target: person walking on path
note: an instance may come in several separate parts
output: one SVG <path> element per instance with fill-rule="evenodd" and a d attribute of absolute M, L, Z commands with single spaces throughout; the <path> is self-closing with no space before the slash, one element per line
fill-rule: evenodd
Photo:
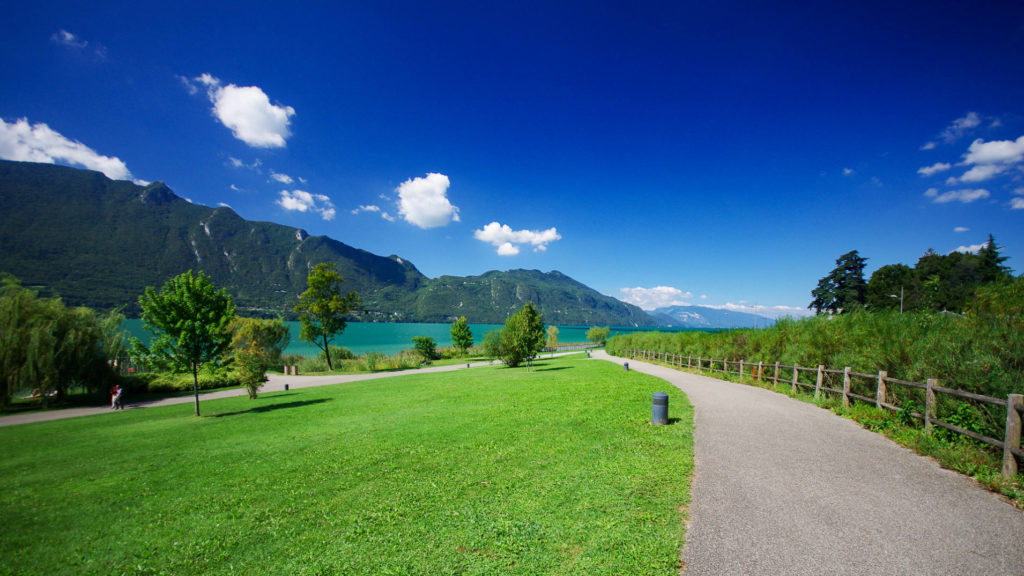
<path fill-rule="evenodd" d="M 115 385 L 115 392 L 113 402 L 113 410 L 124 410 L 123 401 L 123 396 L 124 390 L 121 385 Z"/>

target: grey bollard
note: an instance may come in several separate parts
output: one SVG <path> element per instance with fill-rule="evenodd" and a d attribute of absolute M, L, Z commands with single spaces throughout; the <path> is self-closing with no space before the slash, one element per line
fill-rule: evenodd
<path fill-rule="evenodd" d="M 287 391 L 289 390 L 289 384 L 285 383 L 287 384 L 284 384 L 284 390 Z"/>
<path fill-rule="evenodd" d="M 668 394 L 661 392 L 657 392 L 652 395 L 652 425 L 666 425 L 668 422 Z"/>
<path fill-rule="evenodd" d="M 629 371 L 629 365 L 627 361 L 625 364 L 624 362 L 624 369 L 625 371 Z"/>

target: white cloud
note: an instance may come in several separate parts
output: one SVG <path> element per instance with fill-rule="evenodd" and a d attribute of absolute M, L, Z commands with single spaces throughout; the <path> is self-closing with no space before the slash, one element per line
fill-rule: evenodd
<path fill-rule="evenodd" d="M 1024 197 L 1016 197 L 1012 198 L 1009 204 L 1011 209 L 1018 210 L 1024 210 Z"/>
<path fill-rule="evenodd" d="M 956 233 L 961 233 L 969 231 L 969 228 L 965 227 L 955 227 L 953 231 Z"/>
<path fill-rule="evenodd" d="M 329 197 L 322 194 L 312 194 L 306 191 L 300 190 L 287 191 L 283 190 L 279 193 L 279 198 L 275 203 L 287 210 L 294 211 L 319 213 L 323 220 L 332 220 L 337 213 Z"/>
<path fill-rule="evenodd" d="M 357 208 L 352 210 L 350 214 L 357 215 L 363 212 L 371 212 L 380 214 L 381 218 L 390 222 L 394 222 L 395 218 L 388 213 L 382 210 L 379 206 L 373 205 L 361 205 Z"/>
<path fill-rule="evenodd" d="M 993 141 L 988 142 L 978 139 L 973 142 L 964 156 L 965 164 L 1013 164 L 1024 161 L 1024 135 L 1015 140 Z"/>
<path fill-rule="evenodd" d="M 60 163 L 74 165 L 101 172 L 109 178 L 116 180 L 132 180 L 133 178 L 125 163 L 118 158 L 101 155 L 82 143 L 70 140 L 42 123 L 30 125 L 27 119 L 23 118 L 9 124 L 0 119 L 0 158 L 11 160 L 53 164 Z M 135 180 L 140 184 L 145 181 Z"/>
<path fill-rule="evenodd" d="M 952 124 L 942 131 L 940 137 L 947 143 L 952 143 L 964 136 L 968 132 L 981 124 L 981 117 L 975 112 L 968 112 L 964 117 L 954 120 Z"/>
<path fill-rule="evenodd" d="M 88 42 L 80 39 L 78 36 L 65 30 L 62 29 L 50 36 L 54 43 L 65 46 L 78 49 L 83 49 L 88 46 Z"/>
<path fill-rule="evenodd" d="M 935 149 L 937 145 L 936 144 L 935 142 L 930 141 L 921 146 L 920 150 L 930 150 Z"/>
<path fill-rule="evenodd" d="M 990 195 L 989 191 L 984 189 L 967 189 L 950 191 L 941 193 L 935 188 L 930 188 L 923 195 L 930 198 L 936 203 L 947 203 L 956 201 L 963 203 L 970 203 L 980 199 L 988 198 Z"/>
<path fill-rule="evenodd" d="M 959 252 L 967 254 L 977 254 L 980 250 L 988 245 L 988 242 L 982 242 L 984 243 L 974 245 L 964 246 L 960 246 L 952 252 Z"/>
<path fill-rule="evenodd" d="M 237 186 L 238 185 L 232 184 L 228 187 L 232 190 L 238 192 L 242 192 L 242 189 Z"/>
<path fill-rule="evenodd" d="M 515 255 L 520 252 L 519 244 L 531 244 L 535 253 L 547 250 L 547 245 L 562 238 L 554 227 L 542 231 L 536 230 L 514 230 L 507 225 L 503 225 L 495 221 L 474 232 L 474 237 L 479 240 L 493 245 L 498 248 L 497 253 L 501 255 Z"/>
<path fill-rule="evenodd" d="M 286 174 L 277 173 L 271 170 L 270 177 L 274 180 L 281 183 L 286 184 L 290 184 L 294 182 L 293 178 Z"/>
<path fill-rule="evenodd" d="M 925 176 L 930 176 L 936 173 L 947 170 L 951 169 L 951 164 L 947 163 L 939 162 L 927 167 L 923 167 L 918 169 L 918 174 Z"/>
<path fill-rule="evenodd" d="M 266 148 L 278 148 L 286 146 L 286 141 L 290 134 L 290 118 L 296 114 L 293 107 L 272 105 L 268 96 L 261 88 L 254 86 L 239 87 L 233 84 L 222 86 L 220 80 L 209 74 L 203 74 L 194 80 L 208 87 L 207 92 L 213 107 L 213 113 L 224 126 L 228 127 L 236 138 L 253 147 Z"/>
<path fill-rule="evenodd" d="M 232 167 L 237 168 L 242 168 L 251 170 L 259 172 L 262 165 L 262 160 L 256 159 L 250 164 L 246 164 L 241 160 L 234 157 L 229 157 L 228 160 Z"/>
<path fill-rule="evenodd" d="M 994 176 L 999 174 L 1006 170 L 1006 166 L 990 164 L 976 165 L 963 174 L 958 180 L 960 182 L 978 182 L 990 179 Z"/>
<path fill-rule="evenodd" d="M 622 301 L 636 305 L 645 310 L 652 310 L 663 307 L 679 305 L 689 305 L 687 300 L 694 298 L 692 292 L 685 292 L 677 288 L 665 286 L 657 286 L 652 288 L 636 287 L 619 289 L 624 296 Z"/>
<path fill-rule="evenodd" d="M 395 190 L 399 196 L 398 206 L 400 215 L 408 222 L 423 229 L 445 226 L 453 221 L 459 222 L 459 208 L 452 205 L 447 197 L 447 191 L 450 185 L 450 180 L 446 175 L 437 173 L 428 173 L 424 178 L 419 177 L 405 181 Z"/>
<path fill-rule="evenodd" d="M 729 302 L 724 305 L 707 305 L 707 307 L 722 310 L 742 312 L 775 319 L 783 317 L 801 317 L 813 315 L 813 312 L 806 308 L 782 305 L 751 305 L 742 301 L 738 303 Z"/>
<path fill-rule="evenodd" d="M 842 172 L 844 176 L 850 176 L 856 173 L 854 170 L 850 168 L 843 168 Z"/>

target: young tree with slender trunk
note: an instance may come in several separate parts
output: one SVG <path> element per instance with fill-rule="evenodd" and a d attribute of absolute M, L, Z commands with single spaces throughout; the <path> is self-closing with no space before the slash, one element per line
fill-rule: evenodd
<path fill-rule="evenodd" d="M 149 354 L 159 363 L 190 371 L 193 375 L 196 417 L 200 415 L 198 388 L 198 370 L 204 364 L 218 362 L 229 350 L 231 342 L 229 325 L 235 314 L 235 307 L 231 298 L 224 289 L 217 290 L 203 271 L 196 278 L 190 270 L 169 280 L 158 290 L 149 286 L 139 299 L 144 327 L 157 336 L 148 349 Z"/>
<path fill-rule="evenodd" d="M 355 291 L 343 296 L 341 292 L 341 285 L 344 281 L 333 263 L 321 263 L 313 267 L 309 272 L 307 282 L 307 290 L 302 293 L 294 307 L 295 311 L 299 313 L 300 329 L 300 339 L 305 342 L 313 343 L 324 352 L 329 370 L 333 370 L 330 352 L 330 347 L 335 335 L 342 333 L 347 325 L 346 315 L 360 303 L 360 297 Z"/>
<path fill-rule="evenodd" d="M 453 346 L 460 351 L 460 356 L 464 357 L 467 350 L 473 346 L 473 334 L 464 316 L 451 324 L 450 332 Z"/>

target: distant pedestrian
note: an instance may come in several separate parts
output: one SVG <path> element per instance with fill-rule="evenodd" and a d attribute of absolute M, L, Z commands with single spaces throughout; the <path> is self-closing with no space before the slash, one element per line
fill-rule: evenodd
<path fill-rule="evenodd" d="M 120 386 L 116 384 L 111 387 L 109 391 L 111 406 L 112 409 L 117 409 L 117 396 L 119 387 Z"/>
<path fill-rule="evenodd" d="M 121 409 L 119 410 L 124 410 L 123 401 L 123 388 L 119 385 L 115 385 L 115 393 L 113 403 L 113 408 L 116 410 Z"/>

